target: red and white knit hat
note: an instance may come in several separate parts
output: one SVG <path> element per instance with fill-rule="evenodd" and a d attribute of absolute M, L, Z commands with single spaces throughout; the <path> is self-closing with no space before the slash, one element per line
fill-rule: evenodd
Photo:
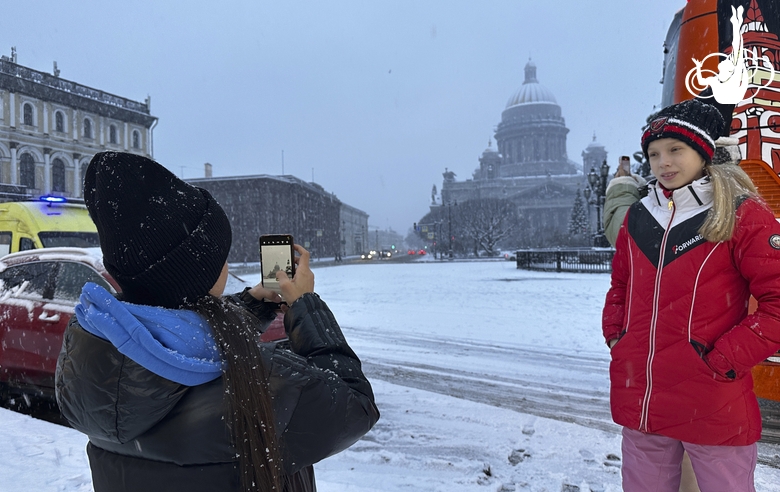
<path fill-rule="evenodd" d="M 725 125 L 722 115 L 717 108 L 696 99 L 691 99 L 664 108 L 656 114 L 654 118 L 644 130 L 641 142 L 642 149 L 647 160 L 648 145 L 653 141 L 664 138 L 672 138 L 682 141 L 690 146 L 700 154 L 707 163 L 711 163 L 715 149 L 715 141 L 720 137 Z"/>

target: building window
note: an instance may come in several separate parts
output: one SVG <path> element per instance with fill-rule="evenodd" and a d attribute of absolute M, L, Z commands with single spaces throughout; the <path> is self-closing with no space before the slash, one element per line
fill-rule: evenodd
<path fill-rule="evenodd" d="M 141 133 L 136 130 L 134 130 L 132 134 L 132 147 L 135 149 L 140 149 L 140 134 Z"/>
<path fill-rule="evenodd" d="M 33 126 L 33 106 L 29 103 L 25 103 L 23 106 L 23 124 L 29 126 Z"/>
<path fill-rule="evenodd" d="M 62 160 L 56 157 L 52 162 L 52 191 L 59 192 L 65 192 L 65 166 Z"/>
<path fill-rule="evenodd" d="M 55 131 L 60 132 L 65 132 L 64 116 L 62 112 L 60 111 L 56 111 L 55 114 Z"/>
<path fill-rule="evenodd" d="M 83 122 L 83 137 L 89 139 L 93 138 L 92 135 L 92 123 L 90 119 L 89 118 L 85 118 Z"/>
<path fill-rule="evenodd" d="M 23 153 L 20 158 L 20 184 L 30 189 L 36 189 L 35 182 L 35 163 L 33 157 L 28 153 Z"/>
<path fill-rule="evenodd" d="M 112 124 L 109 128 L 109 143 L 113 144 L 117 144 L 117 130 L 116 126 Z"/>

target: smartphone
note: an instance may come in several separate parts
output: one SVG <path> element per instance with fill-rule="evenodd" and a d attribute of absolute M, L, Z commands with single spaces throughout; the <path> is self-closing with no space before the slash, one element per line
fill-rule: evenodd
<path fill-rule="evenodd" d="M 263 235 L 259 237 L 260 248 L 261 280 L 263 287 L 282 295 L 276 276 L 277 271 L 283 271 L 287 274 L 288 278 L 292 279 L 295 273 L 294 250 L 294 244 L 292 235 L 286 234 L 276 234 L 272 235 Z"/>
<path fill-rule="evenodd" d="M 629 156 L 621 156 L 620 161 L 620 166 L 623 171 L 628 175 L 632 174 L 631 173 L 630 164 L 630 160 Z"/>

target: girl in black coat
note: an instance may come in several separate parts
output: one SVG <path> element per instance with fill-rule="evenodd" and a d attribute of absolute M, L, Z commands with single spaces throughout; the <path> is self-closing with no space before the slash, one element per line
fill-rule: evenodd
<path fill-rule="evenodd" d="M 370 385 L 327 305 L 315 293 L 308 252 L 297 245 L 296 276 L 291 280 L 281 273 L 278 278 L 287 304 L 284 322 L 289 341 L 275 344 L 258 344 L 259 336 L 275 315 L 274 310 L 281 298 L 260 286 L 223 298 L 231 236 L 228 218 L 207 191 L 186 184 L 154 161 L 132 154 L 107 152 L 95 155 L 85 174 L 85 201 L 100 234 L 105 266 L 123 290 L 116 298 L 95 284 L 87 284 L 64 338 L 56 375 L 56 395 L 64 417 L 76 428 L 89 436 L 88 452 L 95 491 L 316 491 L 312 464 L 346 448 L 370 430 L 379 417 Z"/>

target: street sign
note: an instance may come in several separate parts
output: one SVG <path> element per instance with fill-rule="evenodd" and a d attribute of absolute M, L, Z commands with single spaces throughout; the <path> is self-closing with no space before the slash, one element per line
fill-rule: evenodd
<path fill-rule="evenodd" d="M 434 234 L 433 232 L 429 232 L 428 235 L 428 239 L 434 239 Z"/>

